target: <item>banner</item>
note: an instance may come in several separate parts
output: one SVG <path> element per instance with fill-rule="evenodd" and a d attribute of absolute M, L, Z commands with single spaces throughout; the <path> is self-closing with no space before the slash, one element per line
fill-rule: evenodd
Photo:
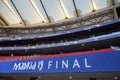
<path fill-rule="evenodd" d="M 120 51 L 112 50 L 113 49 L 109 50 L 97 51 L 82 52 L 77 52 L 74 54 L 61 54 L 56 56 L 53 55 L 47 56 L 36 58 L 24 60 L 9 60 L 11 61 L 6 60 L 0 61 L 0 73 L 47 73 L 64 72 L 119 72 L 120 70 Z"/>

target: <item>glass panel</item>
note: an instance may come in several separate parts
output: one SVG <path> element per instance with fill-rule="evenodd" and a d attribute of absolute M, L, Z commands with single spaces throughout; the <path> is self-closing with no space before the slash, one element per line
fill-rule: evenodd
<path fill-rule="evenodd" d="M 41 23 L 42 21 L 40 17 L 35 10 L 29 1 L 30 0 L 13 0 L 13 1 L 20 13 L 23 19 L 25 20 L 26 24 L 32 24 Z"/>
<path fill-rule="evenodd" d="M 48 0 L 42 0 L 44 6 L 46 10 L 48 15 L 53 22 L 56 21 L 62 20 L 66 17 L 65 16 L 59 3 L 58 0 L 52 0 L 48 2 Z"/>
<path fill-rule="evenodd" d="M 73 4 L 73 0 L 60 0 L 63 5 L 61 6 L 64 7 L 64 10 L 68 18 L 75 17 L 74 13 L 75 9 Z"/>
<path fill-rule="evenodd" d="M 95 4 L 94 7 L 98 10 L 104 8 L 106 8 L 108 4 L 107 1 L 108 0 L 93 0 L 93 4 Z"/>
<path fill-rule="evenodd" d="M 0 0 L 0 13 L 2 14 L 9 24 L 9 25 L 16 24 L 20 23 L 20 19 L 19 21 L 16 17 L 5 4 L 4 4 L 2 0 Z"/>
<path fill-rule="evenodd" d="M 10 0 L 5 0 L 7 1 L 8 1 L 8 2 L 16 15 L 17 15 L 18 18 L 21 22 L 21 20 L 18 14 Z"/>
<path fill-rule="evenodd" d="M 82 15 L 89 13 L 93 10 L 91 3 L 91 0 L 75 0 L 76 8 L 77 6 L 78 12 L 79 10 Z"/>
<path fill-rule="evenodd" d="M 41 16 L 43 21 L 48 22 L 48 20 L 45 13 L 43 8 L 40 2 L 40 0 L 34 0 L 35 3 L 39 11 L 39 13 Z"/>
<path fill-rule="evenodd" d="M 22 17 L 25 21 L 28 24 L 32 24 L 41 23 L 43 21 L 48 22 L 48 20 L 46 16 L 45 12 L 42 5 L 41 6 L 40 0 L 12 0 L 13 1 L 15 5 Z M 47 13 L 51 20 L 51 21 L 55 22 L 53 21 L 58 21 L 62 20 L 67 17 L 70 18 L 75 17 L 75 8 L 73 4 L 73 0 L 50 0 L 52 1 L 46 0 L 42 0 L 44 6 Z M 106 8 L 108 5 L 108 0 L 74 0 L 75 2 L 76 8 L 77 6 L 77 10 L 79 14 L 80 15 L 84 15 L 91 12 L 94 9 L 98 10 L 101 9 Z M 11 0 L 4 0 L 0 0 L 0 12 L 9 23 L 10 24 L 17 24 L 21 22 L 21 20 L 19 16 L 16 11 L 11 2 Z M 8 5 L 7 7 L 6 4 L 2 2 L 5 1 Z M 120 0 L 116 0 L 114 1 L 120 2 Z"/>

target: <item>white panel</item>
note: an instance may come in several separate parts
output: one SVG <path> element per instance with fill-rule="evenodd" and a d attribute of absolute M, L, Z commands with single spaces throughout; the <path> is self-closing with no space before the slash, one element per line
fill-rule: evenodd
<path fill-rule="evenodd" d="M 0 12 L 8 22 L 10 24 L 8 25 L 16 24 L 20 23 L 20 19 L 19 21 L 16 17 L 9 9 L 3 2 L 4 1 L 0 0 Z"/>
<path fill-rule="evenodd" d="M 48 22 L 48 20 L 45 13 L 43 8 L 40 2 L 40 0 L 34 0 L 37 7 L 38 7 L 39 13 L 40 13 L 42 17 L 45 22 Z"/>
<path fill-rule="evenodd" d="M 14 11 L 20 21 L 21 21 L 21 20 L 18 14 L 10 0 L 5 0 L 7 1 L 8 1 L 8 2 Z"/>
<path fill-rule="evenodd" d="M 74 17 L 74 13 L 75 9 L 73 4 L 73 0 L 61 0 L 62 3 L 64 8 L 66 9 L 64 9 L 66 13 L 68 18 Z"/>
<path fill-rule="evenodd" d="M 93 8 L 92 9 L 91 0 L 75 0 L 75 2 L 77 9 L 81 11 L 83 16 L 85 14 L 86 14 L 91 12 Z"/>
<path fill-rule="evenodd" d="M 94 6 L 97 10 L 101 9 L 106 8 L 108 3 L 107 4 L 107 0 L 93 0 L 93 4 L 96 4 Z"/>
<path fill-rule="evenodd" d="M 13 1 L 20 13 L 23 19 L 24 19 L 27 24 L 32 24 L 41 23 L 42 21 L 40 17 L 35 10 L 29 1 L 30 0 L 13 0 Z"/>
<path fill-rule="evenodd" d="M 59 3 L 58 0 L 42 0 L 44 6 L 47 12 L 48 16 L 50 16 L 53 21 L 57 21 L 61 20 L 65 18 L 65 16 L 62 10 L 62 8 L 61 8 Z"/>

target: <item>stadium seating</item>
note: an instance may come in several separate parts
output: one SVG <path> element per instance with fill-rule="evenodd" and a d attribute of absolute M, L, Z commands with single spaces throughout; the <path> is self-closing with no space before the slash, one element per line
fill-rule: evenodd
<path fill-rule="evenodd" d="M 36 54 L 41 55 L 52 54 L 64 52 L 69 52 L 82 51 L 96 49 L 109 48 L 111 46 L 119 46 L 120 34 L 119 30 L 120 30 L 119 26 L 120 24 L 120 20 L 118 19 L 116 20 L 107 22 L 100 24 L 83 28 L 72 30 L 68 32 L 61 33 L 48 36 L 31 36 L 23 37 L 5 38 L 3 39 L 2 37 L 0 40 L 0 49 L 1 55 L 12 55 L 10 54 L 19 55 L 32 55 Z M 73 47 L 75 49 L 70 49 Z M 102 45 L 99 44 L 103 43 L 102 44 Z"/>

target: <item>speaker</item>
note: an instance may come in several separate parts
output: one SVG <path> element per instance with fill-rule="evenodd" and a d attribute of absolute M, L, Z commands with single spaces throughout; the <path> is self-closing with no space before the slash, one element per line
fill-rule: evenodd
<path fill-rule="evenodd" d="M 96 78 L 89 78 L 89 80 L 96 80 Z"/>
<path fill-rule="evenodd" d="M 36 77 L 30 77 L 30 80 L 36 80 L 38 78 Z"/>

